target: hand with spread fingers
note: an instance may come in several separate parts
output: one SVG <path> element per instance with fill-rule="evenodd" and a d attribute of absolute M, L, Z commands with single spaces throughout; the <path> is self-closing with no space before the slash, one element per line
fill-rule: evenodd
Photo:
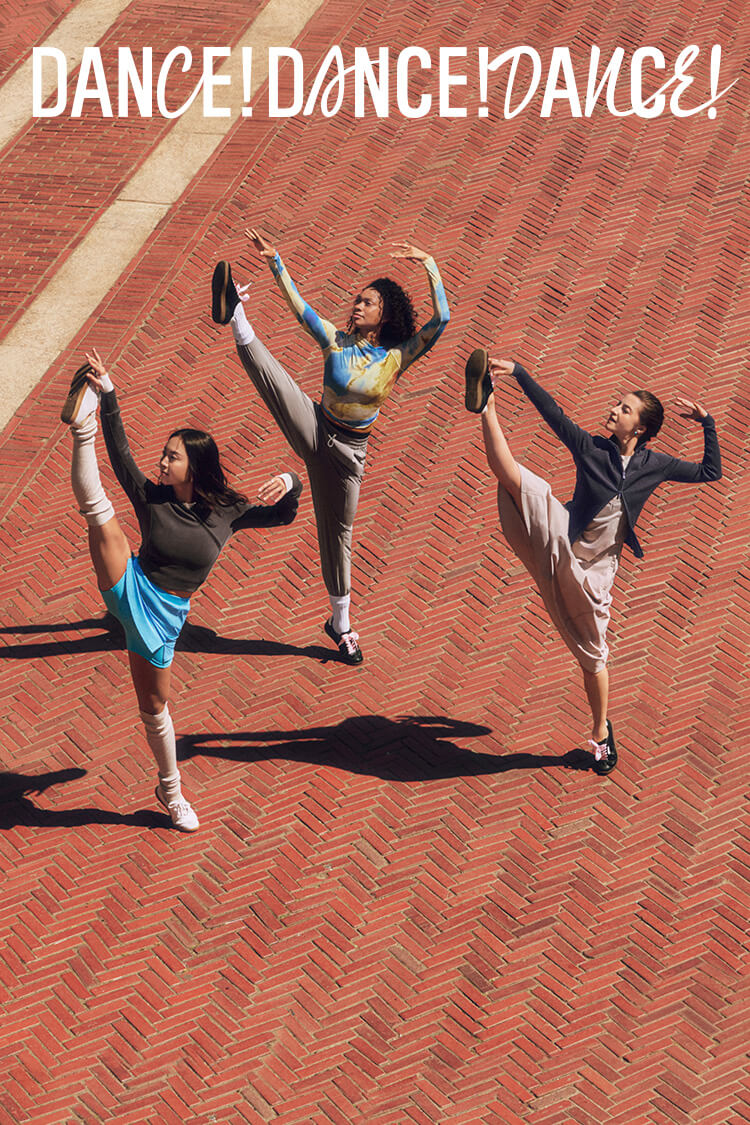
<path fill-rule="evenodd" d="M 90 366 L 90 371 L 86 372 L 86 377 L 89 383 L 97 392 L 101 392 L 103 388 L 102 383 L 102 379 L 107 377 L 108 373 L 104 364 L 97 350 L 93 347 L 91 353 L 85 352 L 86 358 Z"/>
<path fill-rule="evenodd" d="M 391 244 L 395 249 L 391 251 L 391 257 L 398 259 L 403 259 L 414 262 L 423 263 L 431 256 L 428 253 L 407 242 L 396 242 Z"/>
<path fill-rule="evenodd" d="M 701 405 L 696 402 L 679 397 L 674 400 L 681 417 L 699 422 L 706 418 L 708 413 Z"/>
<path fill-rule="evenodd" d="M 256 229 L 251 227 L 246 229 L 246 233 L 253 243 L 259 255 L 265 258 L 274 258 L 277 252 L 275 247 L 271 246 L 261 234 Z"/>

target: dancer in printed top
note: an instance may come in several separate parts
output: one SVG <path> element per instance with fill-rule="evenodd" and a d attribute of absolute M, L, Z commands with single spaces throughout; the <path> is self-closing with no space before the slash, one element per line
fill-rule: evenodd
<path fill-rule="evenodd" d="M 721 459 L 714 421 L 701 405 L 682 398 L 675 400 L 681 416 L 702 425 L 705 451 L 701 463 L 686 461 L 650 449 L 648 443 L 661 429 L 665 410 L 654 394 L 641 390 L 627 393 L 609 413 L 603 427 L 610 437 L 591 435 L 567 417 L 555 401 L 518 363 L 489 358 L 485 349 L 473 352 L 466 366 L 465 406 L 480 415 L 488 464 L 498 481 L 498 504 L 502 529 L 506 538 L 535 581 L 555 627 L 580 664 L 593 719 L 589 742 L 597 774 L 609 774 L 618 761 L 612 725 L 607 716 L 609 693 L 607 630 L 610 617 L 611 591 L 624 542 L 640 557 L 644 555 L 633 529 L 646 500 L 661 482 L 672 481 L 697 484 L 715 481 L 721 478 Z M 556 500 L 546 482 L 515 461 L 497 418 L 492 381 L 511 375 L 573 457 L 577 474 L 573 498 L 565 507 Z"/>
<path fill-rule="evenodd" d="M 132 458 L 112 381 L 95 348 L 75 375 L 60 418 L 70 426 L 73 443 L 71 477 L 74 496 L 87 523 L 90 555 L 105 605 L 124 627 L 131 674 L 146 738 L 158 766 L 157 800 L 167 809 L 175 827 L 189 833 L 200 827 L 197 816 L 182 794 L 176 755 L 175 731 L 168 706 L 174 646 L 190 608 L 189 598 L 207 577 L 229 537 L 240 529 L 278 526 L 293 522 L 302 485 L 295 473 L 284 473 L 267 480 L 258 491 L 259 505 L 254 505 L 227 484 L 214 439 L 203 431 L 186 428 L 175 430 L 166 440 L 159 463 L 158 480 L 148 480 Z M 100 480 L 96 454 L 97 410 L 100 394 L 102 425 L 106 446 L 115 475 L 133 505 L 143 540 L 137 557 L 133 555 Z"/>
<path fill-rule="evenodd" d="M 342 661 L 356 666 L 363 660 L 359 640 L 350 623 L 351 552 L 352 530 L 364 470 L 368 436 L 382 406 L 400 375 L 435 344 L 450 316 L 438 267 L 427 253 L 409 244 L 399 244 L 391 256 L 423 264 L 432 296 L 433 316 L 416 332 L 411 299 L 398 284 L 388 278 L 376 278 L 355 296 L 349 322 L 344 332 L 319 316 L 300 296 L 276 250 L 254 229 L 249 235 L 260 255 L 266 259 L 292 313 L 320 347 L 324 356 L 323 391 L 320 404 L 314 404 L 255 335 L 243 309 L 247 287 L 236 289 L 228 261 L 218 263 L 212 281 L 212 317 L 218 324 L 230 323 L 243 366 L 293 450 L 304 460 L 309 477 L 317 525 L 322 574 L 329 595 L 332 614 L 323 627 L 339 649 Z"/>

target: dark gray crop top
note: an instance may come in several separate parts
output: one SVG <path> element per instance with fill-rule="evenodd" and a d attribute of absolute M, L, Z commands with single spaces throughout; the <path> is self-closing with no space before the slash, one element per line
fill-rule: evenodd
<path fill-rule="evenodd" d="M 115 475 L 132 503 L 141 531 L 142 541 L 137 560 L 147 577 L 161 589 L 191 593 L 198 589 L 209 573 L 224 545 L 234 532 L 247 528 L 260 528 L 290 524 L 296 516 L 302 485 L 298 476 L 290 471 L 294 487 L 274 505 L 254 505 L 244 502 L 225 507 L 216 505 L 203 519 L 194 506 L 177 501 L 172 486 L 150 481 L 134 462 L 123 425 L 115 390 L 101 395 L 101 415 L 103 436 Z"/>

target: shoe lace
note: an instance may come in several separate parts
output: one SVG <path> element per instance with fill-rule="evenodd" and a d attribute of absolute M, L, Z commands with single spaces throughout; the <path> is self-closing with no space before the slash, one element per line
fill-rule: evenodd
<path fill-rule="evenodd" d="M 347 654 L 351 655 L 355 655 L 359 649 L 358 640 L 358 633 L 351 631 L 341 634 L 340 643 L 346 648 Z"/>
<path fill-rule="evenodd" d="M 174 817 L 180 819 L 193 815 L 193 809 L 189 802 L 182 797 L 168 805 L 169 812 Z"/>
<path fill-rule="evenodd" d="M 608 757 L 609 747 L 607 739 L 602 742 L 598 742 L 589 738 L 588 743 L 590 749 L 593 753 L 596 761 L 600 761 L 604 760 Z"/>

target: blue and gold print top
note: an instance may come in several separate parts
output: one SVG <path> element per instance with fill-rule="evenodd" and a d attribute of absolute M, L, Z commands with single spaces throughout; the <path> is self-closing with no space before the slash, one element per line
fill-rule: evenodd
<path fill-rule="evenodd" d="M 372 344 L 357 334 L 347 334 L 319 316 L 301 297 L 277 253 L 274 258 L 268 259 L 271 270 L 286 301 L 300 324 L 319 345 L 324 356 L 324 381 L 321 409 L 334 423 L 362 434 L 367 433 L 373 425 L 397 378 L 417 359 L 426 354 L 441 334 L 450 317 L 444 289 L 438 268 L 433 258 L 429 257 L 424 262 L 432 297 L 433 317 L 402 345 L 390 348 Z"/>

